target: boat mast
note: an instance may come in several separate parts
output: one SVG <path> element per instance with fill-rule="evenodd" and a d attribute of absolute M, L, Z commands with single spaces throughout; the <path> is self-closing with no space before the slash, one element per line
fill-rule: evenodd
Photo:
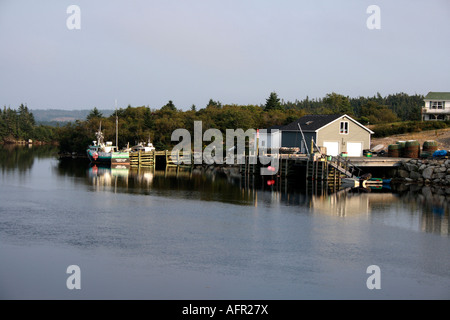
<path fill-rule="evenodd" d="M 118 123 L 117 108 L 117 98 L 115 101 L 116 120 L 116 145 L 117 151 L 119 151 L 118 142 Z"/>

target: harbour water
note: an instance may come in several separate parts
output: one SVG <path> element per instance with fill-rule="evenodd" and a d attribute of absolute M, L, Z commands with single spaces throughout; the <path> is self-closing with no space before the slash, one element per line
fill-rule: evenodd
<path fill-rule="evenodd" d="M 216 174 L 185 170 L 119 169 L 92 167 L 86 161 L 58 160 L 52 147 L 0 147 L 0 299 L 289 299 L 450 299 L 450 255 L 449 216 L 450 190 L 412 185 L 397 186 L 391 189 L 350 190 L 328 193 L 303 181 L 275 182 L 262 180 L 246 182 Z M 80 289 L 67 289 L 67 268 L 72 265 L 80 266 Z M 367 283 L 372 274 L 367 272 L 368 266 L 379 266 L 379 289 L 369 289 Z"/>

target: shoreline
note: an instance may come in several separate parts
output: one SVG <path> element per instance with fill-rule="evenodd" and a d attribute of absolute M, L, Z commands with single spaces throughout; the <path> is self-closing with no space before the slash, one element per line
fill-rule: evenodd
<path fill-rule="evenodd" d="M 445 187 L 450 186 L 450 159 L 411 159 L 409 160 L 402 161 L 393 178 L 393 181 L 403 183 L 412 183 L 421 185 L 440 186 Z"/>

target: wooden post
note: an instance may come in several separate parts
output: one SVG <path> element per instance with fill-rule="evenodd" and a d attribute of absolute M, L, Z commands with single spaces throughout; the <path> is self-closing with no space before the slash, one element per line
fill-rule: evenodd
<path fill-rule="evenodd" d="M 285 177 L 287 177 L 288 173 L 288 163 L 289 163 L 288 159 L 286 159 L 285 170 Z"/>

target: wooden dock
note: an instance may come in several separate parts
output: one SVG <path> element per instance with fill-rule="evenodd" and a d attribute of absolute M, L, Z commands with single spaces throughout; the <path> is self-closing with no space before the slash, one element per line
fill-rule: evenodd
<path fill-rule="evenodd" d="M 326 181 L 329 186 L 340 186 L 343 178 L 351 178 L 358 177 L 365 173 L 370 173 L 370 169 L 377 168 L 383 170 L 398 167 L 405 158 L 373 157 L 328 157 L 317 155 L 306 155 L 278 154 L 279 164 L 278 171 L 273 175 L 283 178 L 297 177 L 295 178 L 303 177 L 307 180 L 312 181 Z M 244 163 L 240 167 L 240 172 L 242 177 L 248 177 L 252 175 L 261 175 L 261 168 L 267 166 L 262 164 L 254 158 L 247 156 Z"/>
<path fill-rule="evenodd" d="M 274 171 L 273 177 L 285 179 L 297 179 L 301 178 L 311 181 L 325 181 L 328 186 L 335 188 L 341 185 L 342 179 L 348 177 L 352 178 L 357 177 L 364 173 L 371 168 L 395 168 L 406 158 L 374 157 L 336 157 L 322 156 L 318 154 L 307 155 L 303 154 L 278 154 L 274 155 L 266 154 L 271 161 L 277 161 L 274 167 L 278 166 L 278 170 Z M 179 152 L 173 154 L 168 150 L 163 151 L 139 152 L 130 153 L 130 166 L 135 167 L 156 167 L 157 165 L 161 167 L 193 167 L 195 164 L 194 160 L 202 157 L 202 153 L 196 154 L 190 152 L 186 154 Z M 268 168 L 271 162 L 267 160 L 265 165 L 261 163 L 259 156 L 253 155 L 239 156 L 239 168 L 240 177 L 246 179 L 253 179 L 261 176 L 261 168 Z M 180 161 L 185 158 L 190 159 L 190 164 Z M 225 167 L 230 164 L 224 164 Z"/>
<path fill-rule="evenodd" d="M 171 151 L 166 150 L 164 151 L 152 151 L 146 152 L 142 151 L 136 152 L 132 152 L 129 154 L 130 164 L 131 166 L 154 167 L 161 162 L 166 167 L 189 166 L 181 162 L 183 156 L 188 156 L 192 165 L 194 162 L 194 154 L 192 153 L 185 155 L 181 152 L 177 152 L 174 156 Z"/>

